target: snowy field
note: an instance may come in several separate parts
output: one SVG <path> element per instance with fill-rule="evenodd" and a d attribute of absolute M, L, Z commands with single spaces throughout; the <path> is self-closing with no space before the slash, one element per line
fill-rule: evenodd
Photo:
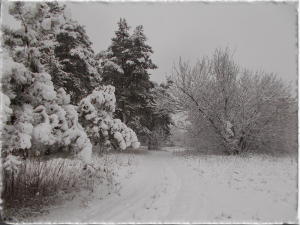
<path fill-rule="evenodd" d="M 297 222 L 297 160 L 292 158 L 278 158 L 251 156 L 247 157 L 225 156 L 184 156 L 172 152 L 173 148 L 168 148 L 167 151 L 151 151 L 147 154 L 126 153 L 107 155 L 101 158 L 101 163 L 106 163 L 102 170 L 106 168 L 110 172 L 103 179 L 95 180 L 93 191 L 84 191 L 71 197 L 66 194 L 66 202 L 62 205 L 54 206 L 46 216 L 31 218 L 31 221 L 39 223 L 51 222 L 62 223 L 189 223 L 205 223 L 209 222 L 222 223 L 229 223 L 248 222 L 252 223 L 273 222 Z"/>
<path fill-rule="evenodd" d="M 172 157 L 179 164 L 183 164 L 189 171 L 189 179 L 192 180 L 191 185 L 186 185 L 186 192 L 192 193 L 193 192 L 203 196 L 196 199 L 189 204 L 189 208 L 198 208 L 200 212 L 193 221 L 230 222 L 280 222 L 295 221 L 297 214 L 297 163 L 296 159 L 286 158 L 274 158 L 267 156 L 238 157 L 234 156 L 205 156 L 201 157 L 188 156 L 184 157 Z M 183 202 L 184 194 L 182 200 Z"/>

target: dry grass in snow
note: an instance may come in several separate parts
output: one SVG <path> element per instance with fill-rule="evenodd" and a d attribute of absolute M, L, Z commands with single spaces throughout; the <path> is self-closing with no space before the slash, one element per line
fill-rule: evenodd
<path fill-rule="evenodd" d="M 84 164 L 78 159 L 72 159 L 54 158 L 48 161 L 44 161 L 35 159 L 28 161 L 20 168 L 20 172 L 14 175 L 14 188 L 7 195 L 12 196 L 7 198 L 5 205 L 6 206 L 2 212 L 2 217 L 8 222 L 31 222 L 46 216 L 49 211 L 57 210 L 60 211 L 66 208 L 88 208 L 90 202 L 96 199 L 100 200 L 105 199 L 106 195 L 114 194 L 119 195 L 122 188 L 122 184 L 118 180 L 123 177 L 130 178 L 139 166 L 139 158 L 134 151 L 129 151 L 124 154 L 112 153 L 103 154 L 101 157 L 93 155 L 91 165 L 85 170 L 83 170 Z M 10 187 L 12 182 L 11 175 L 7 185 Z"/>

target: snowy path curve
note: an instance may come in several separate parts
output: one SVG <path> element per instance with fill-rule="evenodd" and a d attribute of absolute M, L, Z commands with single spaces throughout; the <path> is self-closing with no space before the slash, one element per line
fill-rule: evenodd
<path fill-rule="evenodd" d="M 139 166 L 139 171 L 119 180 L 122 186 L 119 195 L 115 193 L 101 197 L 101 187 L 93 194 L 95 198 L 89 203 L 87 208 L 75 208 L 69 207 L 52 211 L 44 220 L 61 223 L 105 223 L 187 223 L 230 222 L 292 221 L 297 212 L 295 206 L 296 202 L 294 198 L 297 193 L 292 185 L 296 185 L 294 174 L 298 171 L 291 172 L 295 165 L 290 166 L 287 164 L 270 162 L 268 166 L 264 168 L 269 171 L 253 170 L 259 161 L 263 165 L 268 163 L 260 160 L 251 162 L 247 162 L 248 168 L 243 160 L 238 161 L 240 165 L 235 160 L 227 159 L 226 164 L 219 159 L 212 162 L 202 159 L 192 159 L 183 157 L 177 158 L 167 151 L 150 151 L 147 155 L 142 157 Z M 273 170 L 280 166 L 276 173 Z M 77 203 L 72 201 L 69 205 Z M 280 177 L 277 173 L 281 172 Z"/>
<path fill-rule="evenodd" d="M 208 192 L 207 187 L 202 181 L 200 177 L 188 167 L 172 159 L 172 153 L 167 151 L 150 151 L 148 155 L 144 157 L 141 163 L 141 170 L 129 179 L 122 181 L 123 188 L 120 196 L 109 196 L 106 200 L 90 204 L 90 209 L 85 211 L 79 216 L 73 217 L 74 221 L 85 223 L 183 223 L 193 223 L 201 221 L 211 221 L 215 218 L 211 210 L 219 201 L 212 196 L 208 198 L 204 194 Z"/>
<path fill-rule="evenodd" d="M 80 216 L 76 221 L 85 223 L 100 222 L 112 222 L 116 223 L 133 222 L 157 222 L 166 217 L 171 213 L 170 210 L 174 202 L 181 187 L 181 178 L 176 175 L 173 170 L 171 164 L 171 153 L 164 151 L 151 151 L 143 160 L 141 163 L 141 170 L 131 178 L 122 182 L 123 188 L 121 192 L 121 195 L 116 198 L 108 199 L 103 202 L 94 203 L 90 205 L 91 210 L 85 211 L 84 215 Z"/>

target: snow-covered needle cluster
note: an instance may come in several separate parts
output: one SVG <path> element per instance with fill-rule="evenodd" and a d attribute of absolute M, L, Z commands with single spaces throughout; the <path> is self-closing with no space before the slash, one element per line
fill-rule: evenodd
<path fill-rule="evenodd" d="M 39 73 L 31 73 L 27 70 L 26 72 L 32 75 L 32 82 L 28 82 L 31 100 L 31 103 L 22 105 L 16 109 L 17 120 L 11 125 L 4 124 L 3 129 L 3 133 L 4 155 L 8 156 L 4 165 L 7 169 L 15 168 L 7 165 L 17 164 L 16 157 L 13 156 L 16 150 L 30 150 L 32 154 L 39 155 L 44 148 L 40 146 L 62 145 L 67 146 L 73 144 L 77 147 L 81 157 L 85 163 L 89 163 L 91 153 L 92 145 L 86 133 L 82 127 L 78 122 L 78 114 L 74 105 L 69 104 L 70 100 L 70 96 L 61 88 L 55 91 L 49 74 L 45 72 Z M 5 64 L 6 69 L 3 75 L 7 78 L 17 77 L 21 80 L 23 74 L 17 73 L 19 65 L 16 63 Z M 3 122 L 7 121 L 10 114 L 14 111 L 9 108 L 10 100 L 8 96 L 3 93 Z M 13 97 L 12 89 L 10 95 Z"/>
<path fill-rule="evenodd" d="M 92 94 L 81 100 L 78 109 L 82 118 L 84 126 L 88 134 L 92 137 L 96 139 L 104 139 L 105 146 L 106 145 L 114 144 L 113 145 L 121 150 L 123 150 L 130 146 L 138 148 L 140 144 L 137 139 L 137 137 L 133 130 L 129 128 L 123 123 L 118 119 L 113 119 L 112 115 L 115 110 L 115 105 L 116 99 L 114 94 L 115 88 L 109 85 L 107 86 L 102 86 L 95 89 Z"/>

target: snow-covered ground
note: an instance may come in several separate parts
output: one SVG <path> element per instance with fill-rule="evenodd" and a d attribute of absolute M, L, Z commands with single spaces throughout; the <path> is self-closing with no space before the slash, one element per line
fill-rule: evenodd
<path fill-rule="evenodd" d="M 137 154 L 133 155 L 127 154 L 118 156 L 120 161 L 112 165 L 111 171 L 114 171 L 113 186 L 100 182 L 93 192 L 83 192 L 72 200 L 66 202 L 62 205 L 52 209 L 49 214 L 39 218 L 35 218 L 35 222 L 82 223 L 170 223 L 245 222 L 259 223 L 264 222 L 297 222 L 297 160 L 290 158 L 275 158 L 254 156 L 245 158 L 233 156 L 176 156 L 170 148 L 165 151 L 150 151 L 147 155 Z M 132 161 L 127 163 L 128 159 Z"/>

